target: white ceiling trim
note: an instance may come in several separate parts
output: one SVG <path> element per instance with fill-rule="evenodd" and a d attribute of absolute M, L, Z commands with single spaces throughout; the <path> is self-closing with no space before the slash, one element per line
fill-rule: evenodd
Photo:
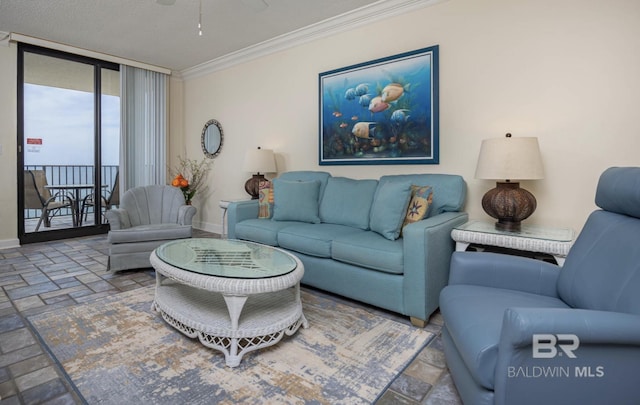
<path fill-rule="evenodd" d="M 0 31 L 0 46 L 9 46 L 10 34 L 11 33 Z"/>
<path fill-rule="evenodd" d="M 25 43 L 79 55 L 101 60 L 148 70 L 169 75 L 172 73 L 170 69 L 135 61 L 111 55 L 79 48 L 56 42 L 46 40 L 17 33 L 10 33 L 10 40 L 13 41 Z"/>
<path fill-rule="evenodd" d="M 353 29 L 360 26 L 443 2 L 449 0 L 381 0 L 370 5 L 323 21 L 251 46 L 181 71 L 173 74 L 186 80 L 203 76 L 218 71 L 273 53 L 300 45 L 308 42 Z"/>

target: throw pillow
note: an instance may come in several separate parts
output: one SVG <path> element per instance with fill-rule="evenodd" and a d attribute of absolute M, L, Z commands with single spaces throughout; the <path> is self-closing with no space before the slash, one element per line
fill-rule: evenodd
<path fill-rule="evenodd" d="M 268 219 L 272 217 L 273 209 L 273 193 L 272 186 L 271 182 L 267 180 L 259 181 L 259 213 L 258 218 Z"/>
<path fill-rule="evenodd" d="M 318 202 L 320 189 L 320 181 L 289 181 L 278 179 L 272 180 L 273 188 L 273 197 L 274 203 L 272 219 L 278 221 L 296 221 L 312 223 L 320 223 Z"/>
<path fill-rule="evenodd" d="M 370 229 L 380 234 L 384 237 L 390 240 L 396 240 L 400 235 L 401 226 L 406 215 L 407 208 L 411 194 L 411 181 L 387 181 L 379 184 L 376 192 L 371 210 L 370 221 Z"/>
<path fill-rule="evenodd" d="M 432 186 L 420 186 L 412 185 L 411 190 L 411 198 L 406 213 L 402 228 L 408 224 L 416 222 L 428 217 L 430 210 L 433 197 Z"/>
<path fill-rule="evenodd" d="M 377 180 L 357 180 L 341 177 L 329 177 L 319 209 L 320 217 L 323 223 L 329 223 L 350 226 L 366 230 L 369 228 L 369 220 L 371 207 L 378 182 Z"/>

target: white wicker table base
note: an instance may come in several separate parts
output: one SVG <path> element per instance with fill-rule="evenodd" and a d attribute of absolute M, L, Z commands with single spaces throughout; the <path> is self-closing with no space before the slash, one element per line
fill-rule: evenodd
<path fill-rule="evenodd" d="M 159 312 L 166 322 L 190 338 L 198 338 L 203 345 L 222 352 L 225 356 L 226 365 L 230 367 L 238 366 L 244 354 L 262 348 L 274 345 L 280 341 L 284 335 L 291 336 L 302 326 L 308 329 L 308 323 L 302 311 L 299 282 L 304 271 L 303 265 L 297 260 L 299 267 L 293 272 L 283 276 L 256 280 L 228 278 L 224 279 L 187 272 L 168 265 L 160 260 L 152 253 L 151 262 L 156 270 L 156 291 L 152 309 Z"/>
<path fill-rule="evenodd" d="M 307 329 L 308 323 L 302 312 L 302 307 L 299 295 L 299 286 L 276 292 L 245 296 L 246 302 L 237 319 L 238 325 L 234 326 L 223 294 L 210 292 L 187 286 L 165 278 L 156 291 L 156 297 L 153 304 L 153 309 L 159 312 L 167 323 L 191 338 L 198 338 L 203 345 L 222 352 L 225 356 L 226 365 L 232 367 L 238 366 L 244 354 L 262 348 L 274 345 L 280 341 L 284 335 L 291 336 L 302 326 Z"/>

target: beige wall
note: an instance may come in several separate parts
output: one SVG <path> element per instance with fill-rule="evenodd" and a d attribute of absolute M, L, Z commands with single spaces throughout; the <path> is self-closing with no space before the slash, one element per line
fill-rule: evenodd
<path fill-rule="evenodd" d="M 406 15 L 395 17 L 284 51 L 199 78 L 185 80 L 172 79 L 169 152 L 172 165 L 177 155 L 201 159 L 200 134 L 204 123 L 213 117 L 222 123 L 225 135 L 222 153 L 213 162 L 208 194 L 197 196 L 194 203 L 199 209 L 196 226 L 219 232 L 221 223 L 220 199 L 246 197 L 242 184 L 251 175 L 240 170 L 246 149 L 260 146 L 276 150 L 279 171 L 307 169 L 326 170 L 335 175 L 357 178 L 375 178 L 388 173 L 455 173 L 464 176 L 468 184 L 467 210 L 472 218 L 489 219 L 481 208 L 480 198 L 495 183 L 473 178 L 481 139 L 512 133 L 516 136 L 538 136 L 546 172 L 546 179 L 522 183 L 538 198 L 538 209 L 527 223 L 580 229 L 593 206 L 594 191 L 599 174 L 608 166 L 640 165 L 640 120 L 636 119 L 640 99 L 640 2 L 625 0 L 600 1 L 566 0 L 452 0 Z M 437 44 L 440 48 L 440 165 L 356 166 L 318 166 L 318 73 Z M 16 240 L 16 176 L 15 48 L 0 47 L 0 143 L 4 149 L 0 159 L 0 181 L 7 186 L 0 196 L 0 248 Z"/>
<path fill-rule="evenodd" d="M 17 48 L 14 44 L 9 47 L 0 45 L 0 143 L 2 150 L 0 157 L 0 182 L 2 190 L 0 194 L 0 238 L 0 249 L 19 245 L 17 237 L 17 176 L 16 172 L 17 160 L 16 152 L 17 144 L 17 106 L 16 94 Z"/>
<path fill-rule="evenodd" d="M 495 182 L 473 179 L 481 140 L 510 132 L 517 136 L 535 136 L 539 138 L 546 174 L 545 180 L 521 182 L 538 198 L 538 209 L 526 223 L 581 229 L 587 216 L 594 208 L 594 191 L 599 174 L 607 167 L 615 165 L 640 165 L 640 121 L 636 118 L 640 100 L 640 2 L 617 0 L 608 2 L 572 0 L 452 0 L 413 13 L 389 19 L 261 58 L 235 67 L 184 82 L 184 129 L 186 149 L 193 159 L 200 157 L 199 136 L 202 125 L 210 118 L 218 119 L 224 127 L 225 139 L 222 153 L 216 158 L 210 180 L 210 194 L 194 203 L 200 210 L 197 219 L 201 228 L 219 231 L 221 222 L 218 201 L 225 198 L 247 197 L 242 184 L 251 175 L 240 170 L 245 149 L 260 146 L 276 150 L 279 171 L 307 169 L 328 171 L 335 175 L 357 178 L 376 178 L 385 174 L 408 173 L 453 173 L 463 175 L 468 184 L 467 210 L 472 218 L 492 220 L 481 209 L 480 198 Z M 440 46 L 440 165 L 349 166 L 318 166 L 318 73 L 436 44 Z"/>

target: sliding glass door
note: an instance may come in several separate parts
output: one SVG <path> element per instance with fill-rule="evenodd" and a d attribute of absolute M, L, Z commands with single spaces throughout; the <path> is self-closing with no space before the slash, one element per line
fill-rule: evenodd
<path fill-rule="evenodd" d="M 21 243 L 50 240 L 106 232 L 103 216 L 104 209 L 118 204 L 117 192 L 119 137 L 119 78 L 118 65 L 20 43 L 18 53 L 18 155 L 19 211 L 21 215 L 18 232 Z"/>

